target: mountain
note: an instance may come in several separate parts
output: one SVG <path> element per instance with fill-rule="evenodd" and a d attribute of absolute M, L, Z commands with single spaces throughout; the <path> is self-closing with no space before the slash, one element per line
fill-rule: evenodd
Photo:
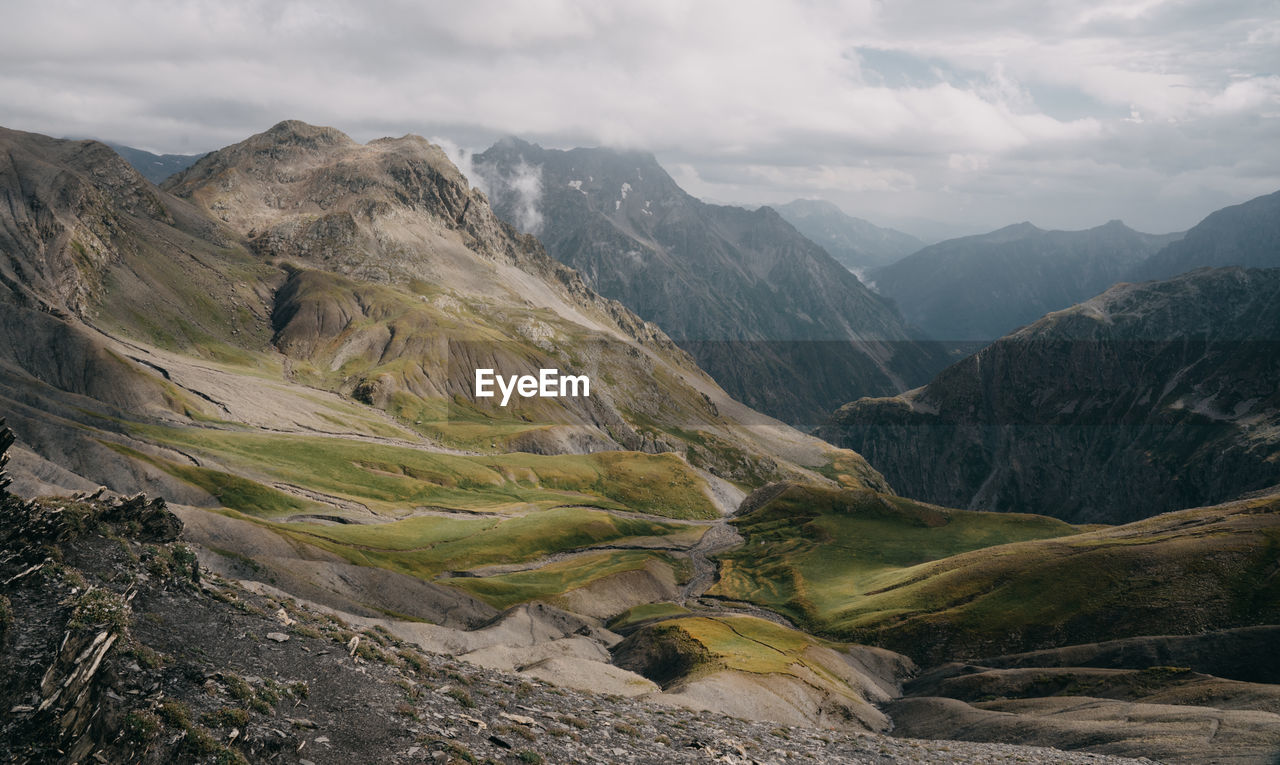
<path fill-rule="evenodd" d="M 775 210 L 807 238 L 821 246 L 839 262 L 855 272 L 888 265 L 924 247 L 924 242 L 910 235 L 894 229 L 877 226 L 865 220 L 848 215 L 835 205 L 827 201 L 798 199 L 786 204 L 774 206 Z"/>
<path fill-rule="evenodd" d="M 1142 263 L 1135 266 L 1128 276 L 1130 280 L 1163 279 L 1202 267 L 1240 266 L 1258 268 L 1280 268 L 1280 191 L 1213 212 L 1188 232 L 1181 240 L 1171 243 Z"/>
<path fill-rule="evenodd" d="M 0 130 L 0 412 L 0 506 L 0 749 L 34 761 L 467 760 L 693 762 L 785 748 L 802 760 L 1098 762 L 1115 741 L 1086 722 L 1035 721 L 1031 698 L 1013 715 L 963 730 L 964 708 L 1007 686 L 1044 704 L 1064 704 L 1055 682 L 1018 684 L 1000 668 L 1075 677 L 1102 693 L 1180 694 L 1165 718 L 1128 709 L 1129 752 L 1202 762 L 1206 746 L 1249 755 L 1274 732 L 1265 682 L 1274 681 L 1274 497 L 1180 513 L 1117 529 L 1084 529 L 1050 517 L 947 509 L 896 496 L 864 459 L 753 411 L 724 393 L 661 329 L 592 290 L 580 275 L 503 222 L 437 146 L 413 135 L 361 144 L 333 129 L 288 121 L 209 155 L 157 188 L 105 145 Z M 1237 363 L 1211 349 L 1204 361 L 1227 379 L 1210 406 L 1195 389 L 1185 399 L 1201 412 L 1264 413 L 1274 389 L 1269 350 Z M 554 369 L 590 377 L 590 396 L 521 397 L 507 407 L 475 395 L 475 370 L 491 367 L 505 375 Z M 880 735 L 891 727 L 999 739 L 1001 721 L 1023 724 L 1026 738 L 1087 753 L 901 740 Z M 926 661 L 982 658 L 976 699 L 945 665 L 924 670 L 917 690 L 903 688 L 916 666 L 894 644 Z M 1136 669 L 1105 682 L 1083 670 L 1119 655 Z M 1244 487 L 1257 471 L 1231 476 L 1231 451 L 1214 469 Z M 1197 319 L 1171 298 L 1167 322 Z M 1221 305 L 1253 311 L 1226 286 Z M 1171 675 L 1171 663 L 1218 678 Z M 1066 644 L 1121 639 L 1127 648 Z M 1125 600 L 1149 604 L 1124 621 Z M 1262 308 L 1239 323 L 1266 326 Z M 980 651 L 1035 650 L 993 659 Z M 883 646 L 841 642 L 856 634 Z"/>
<path fill-rule="evenodd" d="M 116 143 L 106 142 L 106 144 L 133 166 L 146 179 L 158 185 L 174 174 L 189 167 L 201 158 L 204 154 L 158 154 Z"/>
<path fill-rule="evenodd" d="M 1118 281 L 1177 235 L 1149 235 L 1132 230 L 1117 220 L 1086 231 L 1044 231 L 1028 223 L 1012 225 L 987 234 L 951 239 L 925 248 L 890 265 L 870 271 L 868 277 L 881 293 L 893 299 L 906 318 L 936 338 L 945 341 L 991 341 L 1054 310 L 1059 310 L 1092 297 Z"/>
<path fill-rule="evenodd" d="M 887 728 L 867 698 L 886 699 L 897 678 L 852 669 L 841 650 L 744 611 L 695 605 L 715 576 L 707 555 L 735 542 L 724 518 L 750 489 L 780 478 L 889 490 L 863 460 L 753 412 L 727 396 L 657 328 L 587 288 L 577 274 L 500 221 L 438 148 L 414 136 L 360 144 L 330 128 L 287 122 L 202 158 L 158 189 L 104 145 L 3 131 L 0 291 L 0 401 L 18 438 L 12 451 L 13 486 L 28 494 L 80 493 L 34 506 L 3 496 L 5 581 L 0 599 L 0 661 L 17 666 L 8 648 L 39 638 L 22 671 L 6 671 L 4 740 L 24 748 L 55 740 L 84 753 L 113 746 L 124 715 L 142 747 L 169 726 L 155 758 L 256 755 L 267 733 L 233 741 L 215 733 L 226 719 L 242 732 L 275 717 L 282 690 L 261 678 L 320 673 L 316 719 L 291 731 L 332 724 L 343 685 L 383 699 L 362 673 L 273 655 L 244 662 L 248 629 L 272 646 L 342 644 L 335 656 L 419 672 L 428 664 L 396 640 L 507 672 L 501 686 L 545 680 L 787 723 Z M 717 651 L 732 648 L 711 638 L 736 628 L 804 654 L 804 667 L 709 666 L 665 688 L 613 662 L 608 649 L 620 639 L 600 622 L 663 600 L 706 611 L 707 642 Z M 508 409 L 479 401 L 471 384 L 477 367 L 529 373 L 553 366 L 594 380 L 590 396 L 526 400 Z M 224 690 L 198 683 L 135 699 L 114 669 L 143 662 L 147 690 L 188 675 L 193 655 Z M 382 729 L 381 712 L 418 700 L 391 689 L 391 705 L 362 703 L 362 726 Z M 288 616 L 286 593 L 340 613 L 338 620 Z M 51 595 L 41 569 L 45 555 L 58 555 L 60 589 Z M 487 709 L 496 696 L 477 688 L 465 707 Z M 163 493 L 173 505 L 135 497 L 140 490 Z M 152 617 L 132 619 L 128 604 L 133 597 Z M 145 571 L 156 586 L 126 590 Z M 223 588 L 219 575 L 250 583 Z"/>
<path fill-rule="evenodd" d="M 550 150 L 509 138 L 474 158 L 479 173 L 485 178 L 497 213 L 537 234 L 552 256 L 574 268 L 593 289 L 622 303 L 659 326 L 734 396 L 755 408 L 793 423 L 814 423 L 855 390 L 858 395 L 887 394 L 917 384 L 945 362 L 940 351 L 916 341 L 893 308 L 769 207 L 753 211 L 705 204 L 684 192 L 650 154 L 602 149 Z"/>
<path fill-rule="evenodd" d="M 1182 508 L 1211 504 L 1280 483 L 1280 397 L 1274 384 L 1280 369 L 1280 270 L 1199 270 L 1167 281 L 1118 285 L 1092 300 L 1047 316 L 943 371 L 928 385 L 893 398 L 865 398 L 842 407 L 820 431 L 830 441 L 859 450 L 906 495 L 951 506 L 1048 514 L 1074 522 L 1122 522 Z"/>
<path fill-rule="evenodd" d="M 349 615 L 441 621 L 463 630 L 537 598 L 606 618 L 656 600 L 695 600 L 715 576 L 702 550 L 724 544 L 724 517 L 750 489 L 779 478 L 889 489 L 864 460 L 752 411 L 728 396 L 659 330 L 589 289 L 577 274 L 500 221 L 438 148 L 414 136 L 358 144 L 336 130 L 289 121 L 205 157 L 158 189 L 105 145 L 2 130 L 0 176 L 0 404 L 17 436 L 10 465 L 16 490 L 35 496 L 106 488 L 123 496 L 143 491 L 168 497 L 209 569 L 278 586 Z M 552 368 L 590 377 L 590 395 L 523 399 L 505 407 L 474 396 L 476 369 L 529 374 Z M 585 683 L 595 687 L 637 679 L 607 661 L 603 640 L 590 642 Z M 480 637 L 448 636 L 440 650 L 470 652 Z M 530 648 L 502 630 L 492 644 Z M 813 712 L 778 701 L 801 720 Z"/>
<path fill-rule="evenodd" d="M 182 428 L 211 417 L 290 431 L 332 431 L 336 415 L 345 427 L 458 448 L 568 454 L 621 449 L 682 455 L 732 481 L 766 481 L 773 472 L 826 464 L 830 447 L 788 430 L 729 399 L 657 328 L 591 291 L 573 271 L 546 256 L 535 239 L 517 235 L 496 217 L 439 149 L 414 136 L 359 145 L 336 130 L 290 122 L 205 157 L 158 190 L 106 146 L 5 131 L 4 212 L 0 225 L 4 295 L 6 398 L 28 409 L 10 418 L 26 445 L 41 428 L 35 411 L 58 412 L 72 422 L 104 427 L 64 394 L 89 397 L 94 402 Z M 104 444 L 109 440 L 137 450 L 138 438 L 90 440 L 69 424 L 38 450 L 86 480 L 127 488 L 192 492 Z M 470 395 L 478 366 L 513 374 L 553 367 L 591 376 L 597 383 L 590 396 L 524 399 L 506 408 Z M 313 389 L 367 406 L 356 418 L 334 412 L 338 398 L 319 404 L 306 398 Z"/>

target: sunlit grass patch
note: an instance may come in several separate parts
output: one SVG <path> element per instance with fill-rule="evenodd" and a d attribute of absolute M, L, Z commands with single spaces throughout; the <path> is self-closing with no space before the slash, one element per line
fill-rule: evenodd
<path fill-rule="evenodd" d="M 477 456 L 453 455 L 412 448 L 333 438 L 208 429 L 135 426 L 136 434 L 164 443 L 204 452 L 227 464 L 270 476 L 275 480 L 361 502 L 376 510 L 396 514 L 416 507 L 433 506 L 471 510 L 502 510 L 521 505 L 545 507 L 569 504 L 587 504 L 677 518 L 714 518 L 717 512 L 705 493 L 703 480 L 676 455 L 629 452 L 606 452 L 583 455 L 543 455 L 520 453 Z"/>
<path fill-rule="evenodd" d="M 464 590 L 498 608 L 505 608 L 515 604 L 532 600 L 544 600 L 555 602 L 557 596 L 569 591 L 584 587 L 613 575 L 642 569 L 654 562 L 672 569 L 676 579 L 683 568 L 666 553 L 637 550 L 615 550 L 578 556 L 528 571 L 477 578 L 460 578 L 448 580 L 449 584 Z"/>
<path fill-rule="evenodd" d="M 225 507 L 251 515 L 267 518 L 293 514 L 316 509 L 318 505 L 297 498 L 265 485 L 233 474 L 192 465 L 181 464 L 143 453 L 114 442 L 100 441 L 103 445 L 123 455 L 152 465 L 179 479 L 206 491 Z"/>

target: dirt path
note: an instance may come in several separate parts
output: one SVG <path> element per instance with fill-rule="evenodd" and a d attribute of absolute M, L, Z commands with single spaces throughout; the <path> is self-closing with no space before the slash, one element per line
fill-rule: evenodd
<path fill-rule="evenodd" d="M 693 575 L 682 591 L 680 604 L 684 605 L 688 600 L 700 598 L 714 582 L 716 577 L 717 565 L 710 560 L 710 556 L 743 544 L 744 540 L 735 528 L 722 519 L 710 528 L 694 546 L 689 549 L 689 556 L 694 569 Z"/>
<path fill-rule="evenodd" d="M 787 618 L 773 611 L 750 604 L 737 601 L 723 601 L 704 599 L 698 602 L 697 607 L 691 616 L 750 616 L 766 620 L 794 630 L 803 631 Z"/>
<path fill-rule="evenodd" d="M 353 441 L 446 454 L 453 456 L 490 456 L 483 452 L 459 449 L 446 446 L 437 441 L 421 435 L 419 441 L 350 431 L 331 431 L 305 427 L 294 428 L 260 427 L 260 431 L 288 435 L 332 438 Z M 369 413 L 381 413 L 381 410 L 370 407 Z M 389 422 L 400 426 L 383 413 L 382 413 Z"/>
<path fill-rule="evenodd" d="M 707 519 L 688 519 L 674 518 L 655 514 L 624 510 L 620 510 L 591 505 L 557 505 L 547 509 L 580 509 L 593 510 L 608 513 L 619 517 L 637 519 L 669 524 L 696 526 L 716 526 L 724 523 L 723 518 Z"/>

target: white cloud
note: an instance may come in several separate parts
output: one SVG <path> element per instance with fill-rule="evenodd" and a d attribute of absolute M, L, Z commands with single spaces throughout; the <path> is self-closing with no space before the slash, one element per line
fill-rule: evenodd
<path fill-rule="evenodd" d="M 1152 228 L 1182 228 L 1220 203 L 1239 201 L 1263 183 L 1280 186 L 1280 168 L 1275 41 L 1280 38 L 1280 14 L 1269 0 L 1240 0 L 1236 3 L 1082 0 L 1040 5 L 1006 0 L 962 5 L 938 0 L 763 2 L 661 0 L 623 4 L 570 0 L 446 2 L 311 0 L 265 4 L 246 0 L 170 0 L 105 4 L 57 1 L 6 5 L 0 36 L 0 124 L 59 135 L 94 135 L 167 151 L 199 151 L 230 143 L 286 117 L 333 125 L 362 140 L 407 132 L 443 135 L 472 148 L 508 132 L 552 145 L 606 144 L 651 149 L 666 163 L 687 165 L 690 188 L 736 201 L 781 201 L 779 194 L 825 195 L 861 214 L 894 213 L 967 218 L 993 226 L 1008 222 L 1014 210 L 1045 225 L 1088 225 L 1116 216 Z M 1091 198 L 1077 197 L 1079 157 L 1094 157 Z M 1168 187 L 1195 201 L 1177 208 L 1146 204 Z"/>

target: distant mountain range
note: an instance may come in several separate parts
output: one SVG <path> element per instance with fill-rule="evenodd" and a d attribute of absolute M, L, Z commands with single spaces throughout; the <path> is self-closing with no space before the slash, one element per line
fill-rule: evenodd
<path fill-rule="evenodd" d="M 1201 267 L 1241 266 L 1263 268 L 1280 267 L 1280 191 L 1213 212 L 1178 240 L 1133 269 L 1127 278 L 1134 281 L 1166 278 Z"/>
<path fill-rule="evenodd" d="M 824 200 L 799 199 L 786 204 L 773 206 L 780 215 L 813 242 L 821 246 L 841 264 L 857 272 L 888 265 L 923 248 L 925 243 L 913 236 L 894 229 L 878 226 L 860 218 L 849 216 L 834 204 Z"/>
<path fill-rule="evenodd" d="M 1086 231 L 1044 231 L 1029 223 L 1015 224 L 990 233 L 948 240 L 925 248 L 894 263 L 871 271 L 868 277 L 882 294 L 893 299 L 906 318 L 940 341 L 990 341 L 1051 312 L 1093 297 L 1130 273 L 1141 262 L 1181 235 L 1152 235 L 1135 231 L 1116 220 Z"/>
<path fill-rule="evenodd" d="M 552 256 L 576 269 L 593 289 L 622 303 L 660 326 L 729 392 L 752 407 L 795 424 L 816 424 L 834 407 L 854 396 L 891 394 L 920 383 L 947 361 L 937 348 L 921 343 L 889 303 L 866 287 L 850 272 L 768 206 L 754 211 L 706 204 L 684 192 L 650 154 L 599 149 L 550 150 L 509 138 L 475 157 L 476 167 L 488 182 L 495 211 L 513 224 L 539 236 Z"/>
<path fill-rule="evenodd" d="M 1233 268 L 1198 270 L 1166 281 L 1119 285 L 1071 309 L 1052 313 L 940 373 L 929 385 L 892 398 L 866 398 L 841 408 L 819 432 L 826 439 L 859 451 L 906 495 L 950 506 L 1048 514 L 1073 522 L 1125 522 L 1167 511 L 1218 502 L 1280 484 L 1280 269 Z"/>
<path fill-rule="evenodd" d="M 1046 231 L 1024 222 L 986 234 L 950 239 L 924 248 L 893 263 L 867 272 L 866 277 L 882 294 L 894 300 L 906 319 L 937 340 L 989 342 L 1050 312 L 1093 297 L 1116 282 L 1166 279 L 1200 267 L 1242 266 L 1263 268 L 1280 266 L 1280 191 L 1214 213 L 1184 234 L 1151 235 L 1135 231 L 1116 220 L 1086 231 Z"/>
<path fill-rule="evenodd" d="M 189 167 L 205 155 L 201 154 L 157 154 L 117 143 L 105 142 L 117 153 L 127 161 L 148 180 L 157 185 L 161 184 L 172 175 Z"/>

